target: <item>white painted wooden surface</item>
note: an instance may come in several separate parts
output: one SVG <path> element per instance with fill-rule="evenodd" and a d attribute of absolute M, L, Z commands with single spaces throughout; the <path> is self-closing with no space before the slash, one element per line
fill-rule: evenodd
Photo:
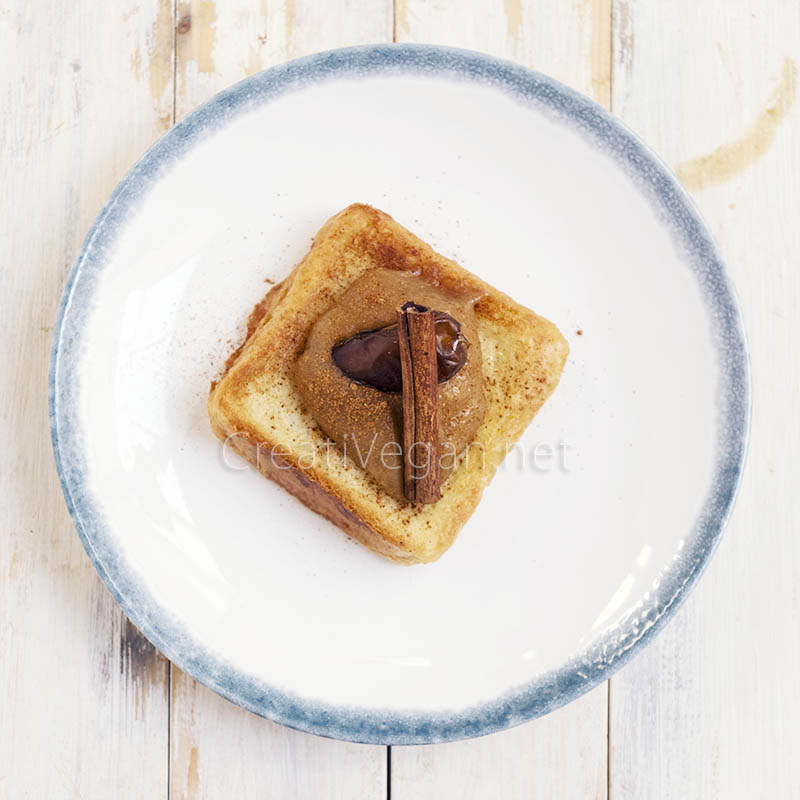
<path fill-rule="evenodd" d="M 722 249 L 738 289 L 750 341 L 754 387 L 751 443 L 746 473 L 731 523 L 707 574 L 674 621 L 646 652 L 611 681 L 611 773 L 613 798 L 787 798 L 800 796 L 800 524 L 798 392 L 800 388 L 800 180 L 800 109 L 794 97 L 800 60 L 800 4 L 749 0 L 721 3 L 674 0 L 669 3 L 617 2 L 613 108 L 672 165 L 680 168 Z M 706 154 L 715 158 L 697 163 Z"/>
<path fill-rule="evenodd" d="M 0 6 L 0 80 L 5 104 L 0 119 L 2 154 L 0 313 L 0 445 L 4 458 L 0 486 L 0 798 L 283 797 L 345 798 L 413 798 L 695 798 L 795 797 L 800 789 L 800 562 L 798 477 L 800 364 L 794 352 L 800 337 L 800 111 L 792 107 L 800 62 L 800 6 L 793 0 L 672 0 L 471 0 L 334 0 L 324 4 L 308 0 L 143 0 L 120 3 L 5 0 Z M 159 134 L 218 89 L 284 58 L 346 44 L 393 39 L 429 41 L 485 50 L 541 69 L 610 106 L 676 168 L 697 199 L 724 251 L 741 296 L 753 357 L 755 402 L 750 460 L 732 523 L 707 575 L 664 635 L 606 685 L 543 720 L 470 743 L 392 750 L 390 771 L 386 749 L 331 742 L 290 731 L 236 709 L 169 665 L 123 617 L 94 573 L 71 527 L 52 464 L 46 415 L 46 371 L 53 321 L 65 274 L 89 224 L 118 179 Z"/>
<path fill-rule="evenodd" d="M 47 411 L 47 367 L 53 323 L 64 279 L 86 230 L 119 179 L 147 146 L 169 127 L 172 118 L 171 59 L 153 40 L 153 25 L 158 15 L 158 0 L 141 0 L 137 14 L 124 14 L 110 3 L 4 3 L 0 12 L 0 135 L 2 184 L 0 299 L 1 378 L 0 476 L 0 798 L 102 798 L 123 787 L 121 797 L 160 797 L 167 790 L 168 664 L 125 619 L 89 563 L 76 536 L 59 489 L 51 452 Z"/>

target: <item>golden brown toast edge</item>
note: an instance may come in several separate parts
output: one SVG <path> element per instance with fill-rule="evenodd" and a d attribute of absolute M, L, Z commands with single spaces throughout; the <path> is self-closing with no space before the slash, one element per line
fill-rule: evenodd
<path fill-rule="evenodd" d="M 354 204 L 328 220 L 315 237 L 310 252 L 283 282 L 271 288 L 249 317 L 247 336 L 242 346 L 228 358 L 223 376 L 213 385 L 209 400 L 209 413 L 215 434 L 224 441 L 232 434 L 237 434 L 230 442 L 232 447 L 261 471 L 311 508 L 381 555 L 407 564 L 435 560 L 449 547 L 460 529 L 473 512 L 485 487 L 491 479 L 504 454 L 491 452 L 488 467 L 481 479 L 462 486 L 463 493 L 456 507 L 449 511 L 447 533 L 429 552 L 414 554 L 394 539 L 392 532 L 382 528 L 381 519 L 366 519 L 342 497 L 337 496 L 338 487 L 331 485 L 324 474 L 313 474 L 287 459 L 277 468 L 267 459 L 257 459 L 258 445 L 264 448 L 282 447 L 282 442 L 270 442 L 263 432 L 237 429 L 225 422 L 229 417 L 215 401 L 217 386 L 224 381 L 235 365 L 257 339 L 257 331 L 268 322 L 283 300 L 289 296 L 292 285 L 306 260 L 317 247 L 350 245 L 363 248 L 373 263 L 400 269 L 416 268 L 429 278 L 443 282 L 454 280 L 484 295 L 476 306 L 476 312 L 485 324 L 503 328 L 523 327 L 526 320 L 532 329 L 540 332 L 540 341 L 550 341 L 549 365 L 542 363 L 538 371 L 540 384 L 529 388 L 525 403 L 514 409 L 504 423 L 505 444 L 516 441 L 557 384 L 568 350 L 568 345 L 554 325 L 436 252 L 385 214 L 369 206 Z M 339 240 L 343 230 L 356 239 L 366 230 L 361 242 Z M 294 342 L 295 348 L 304 346 L 306 329 L 301 342 Z M 237 382 L 242 385 L 248 381 L 245 373 Z M 547 352 L 538 354 L 544 362 Z M 488 391 L 499 391 L 494 384 Z M 338 288 L 343 292 L 349 282 Z M 331 305 L 335 300 L 336 294 L 331 294 Z"/>

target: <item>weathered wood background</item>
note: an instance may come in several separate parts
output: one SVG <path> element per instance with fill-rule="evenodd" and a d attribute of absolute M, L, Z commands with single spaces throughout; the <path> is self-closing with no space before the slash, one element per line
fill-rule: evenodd
<path fill-rule="evenodd" d="M 356 0 L 114 0 L 4 0 L 0 5 L 1 183 L 0 455 L 0 798 L 33 798 L 395 798 L 784 798 L 800 796 L 800 491 L 798 485 L 800 358 L 800 115 L 794 104 L 800 58 L 800 5 L 794 0 Z M 450 745 L 391 749 L 344 744 L 293 732 L 240 711 L 169 665 L 123 617 L 95 573 L 72 529 L 52 463 L 47 417 L 46 376 L 53 322 L 64 279 L 87 228 L 114 186 L 145 148 L 196 105 L 243 76 L 292 57 L 337 46 L 392 40 L 442 43 L 489 51 L 547 72 L 610 108 L 659 152 L 693 192 L 724 252 L 741 298 L 752 351 L 755 395 L 750 458 L 734 517 L 711 568 L 672 624 L 647 651 L 605 685 L 549 717 L 485 739 Z"/>

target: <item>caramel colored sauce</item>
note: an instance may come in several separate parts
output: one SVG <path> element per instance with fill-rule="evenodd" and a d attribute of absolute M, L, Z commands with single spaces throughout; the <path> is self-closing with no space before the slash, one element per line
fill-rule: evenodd
<path fill-rule="evenodd" d="M 294 379 L 303 403 L 323 432 L 345 452 L 349 460 L 372 476 L 379 486 L 399 500 L 404 501 L 402 459 L 402 398 L 388 378 L 389 392 L 350 378 L 336 365 L 332 354 L 335 347 L 362 333 L 384 330 L 395 324 L 397 308 L 409 301 L 435 309 L 459 324 L 456 336 L 451 325 L 442 326 L 442 346 L 457 365 L 456 353 L 465 355 L 464 362 L 439 384 L 440 467 L 442 483 L 452 470 L 459 454 L 474 438 L 486 411 L 480 344 L 473 306 L 476 299 L 455 288 L 436 286 L 416 274 L 405 271 L 377 268 L 368 271 L 341 295 L 334 306 L 315 323 L 309 334 L 304 351 L 295 364 Z M 391 339 L 390 331 L 382 336 Z"/>

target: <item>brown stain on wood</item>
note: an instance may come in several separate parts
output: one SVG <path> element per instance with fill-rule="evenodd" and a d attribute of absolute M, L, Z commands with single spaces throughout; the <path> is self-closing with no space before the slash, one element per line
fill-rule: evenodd
<path fill-rule="evenodd" d="M 522 26 L 523 9 L 522 8 L 522 0 L 504 0 L 504 5 L 507 24 L 507 33 L 513 44 L 514 51 L 516 51 L 519 43 Z"/>
<path fill-rule="evenodd" d="M 745 134 L 734 141 L 721 145 L 706 155 L 684 162 L 677 167 L 676 172 L 685 187 L 691 190 L 699 190 L 728 180 L 745 171 L 768 152 L 775 139 L 778 128 L 792 107 L 797 83 L 797 67 L 790 58 L 785 58 L 779 83 L 770 96 L 765 107 Z"/>
<path fill-rule="evenodd" d="M 594 100 L 607 108 L 610 107 L 611 73 L 611 40 L 612 36 L 611 17 L 611 0 L 579 0 L 577 9 L 581 26 L 589 24 L 589 35 L 590 47 L 588 60 L 590 67 L 591 92 Z"/>

